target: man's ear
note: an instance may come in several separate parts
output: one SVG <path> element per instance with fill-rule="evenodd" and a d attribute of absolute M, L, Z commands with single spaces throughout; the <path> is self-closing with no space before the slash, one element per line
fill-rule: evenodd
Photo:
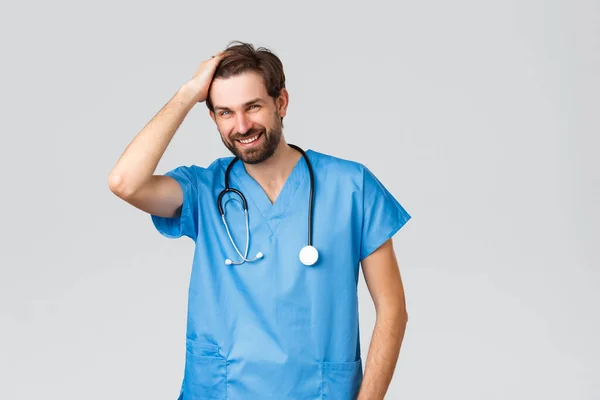
<path fill-rule="evenodd" d="M 277 110 L 280 117 L 282 117 L 282 118 L 286 115 L 289 102 L 289 94 L 286 88 L 282 88 L 280 92 L 280 94 L 276 101 Z"/>
<path fill-rule="evenodd" d="M 214 112 L 209 109 L 208 112 L 209 110 L 209 114 L 213 121 L 216 123 L 216 117 Z"/>

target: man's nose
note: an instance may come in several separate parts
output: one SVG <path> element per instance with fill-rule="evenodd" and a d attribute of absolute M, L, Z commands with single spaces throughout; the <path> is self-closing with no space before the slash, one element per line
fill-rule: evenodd
<path fill-rule="evenodd" d="M 244 134 L 251 129 L 252 124 L 249 118 L 248 118 L 246 114 L 242 113 L 238 113 L 236 119 L 236 129 L 240 134 Z"/>

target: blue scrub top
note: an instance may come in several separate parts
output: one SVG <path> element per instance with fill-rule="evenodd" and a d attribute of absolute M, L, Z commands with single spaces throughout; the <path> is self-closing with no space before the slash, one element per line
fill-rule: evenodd
<path fill-rule="evenodd" d="M 189 237 L 196 242 L 189 288 L 185 368 L 179 399 L 267 400 L 272 399 L 355 399 L 362 380 L 363 368 L 360 346 L 357 288 L 360 262 L 396 233 L 411 217 L 368 168 L 361 164 L 310 150 L 306 150 L 314 171 L 313 244 L 320 253 L 316 264 L 308 267 L 299 261 L 299 252 L 308 241 L 308 213 L 310 177 L 306 162 L 302 156 L 292 171 L 273 205 L 258 183 L 248 175 L 241 160 L 235 163 L 230 174 L 230 186 L 239 189 L 247 199 L 250 231 L 249 260 L 262 251 L 263 259 L 238 265 L 226 265 L 225 260 L 241 261 L 232 245 L 218 210 L 217 197 L 224 188 L 225 171 L 233 157 L 219 158 L 207 167 L 181 166 L 165 173 L 178 181 L 183 190 L 184 197 L 181 215 L 172 219 L 151 215 L 154 227 L 167 238 Z M 243 255 L 246 245 L 246 224 L 241 204 L 234 195 L 227 194 L 223 200 L 228 226 L 238 248 Z"/>

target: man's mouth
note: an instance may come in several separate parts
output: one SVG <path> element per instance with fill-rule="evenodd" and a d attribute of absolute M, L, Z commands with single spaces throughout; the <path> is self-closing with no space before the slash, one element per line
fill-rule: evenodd
<path fill-rule="evenodd" d="M 247 138 L 240 139 L 236 139 L 236 140 L 245 145 L 248 145 L 254 142 L 259 139 L 259 138 L 262 134 L 262 132 Z"/>

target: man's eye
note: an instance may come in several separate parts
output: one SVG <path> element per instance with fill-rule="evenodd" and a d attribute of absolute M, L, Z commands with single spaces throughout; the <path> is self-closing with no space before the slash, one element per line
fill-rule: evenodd
<path fill-rule="evenodd" d="M 221 111 L 220 114 L 222 116 L 226 114 L 227 113 L 229 113 L 229 111 Z"/>

